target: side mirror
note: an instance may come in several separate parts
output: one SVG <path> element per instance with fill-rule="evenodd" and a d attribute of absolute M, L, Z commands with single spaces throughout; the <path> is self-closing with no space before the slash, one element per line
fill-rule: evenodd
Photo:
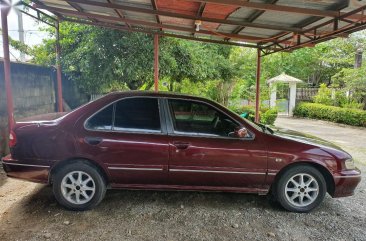
<path fill-rule="evenodd" d="M 234 131 L 229 133 L 230 138 L 231 137 L 242 138 L 250 137 L 248 130 L 244 127 L 242 127 Z"/>

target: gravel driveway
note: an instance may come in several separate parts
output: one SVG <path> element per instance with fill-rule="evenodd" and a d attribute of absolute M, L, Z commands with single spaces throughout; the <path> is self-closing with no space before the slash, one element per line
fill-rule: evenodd
<path fill-rule="evenodd" d="M 85 212 L 76 212 L 66 211 L 57 204 L 52 194 L 50 187 L 11 179 L 6 179 L 4 173 L 0 171 L 0 240 L 185 240 L 366 240 L 366 190 L 365 179 L 366 168 L 363 164 L 357 163 L 363 172 L 363 180 L 353 197 L 337 199 L 333 199 L 327 196 L 324 202 L 319 208 L 308 214 L 299 214 L 286 212 L 274 204 L 270 204 L 265 196 L 245 194 L 219 193 L 136 191 L 112 190 L 108 191 L 105 199 L 96 209 Z M 305 132 L 325 138 L 336 143 L 352 154 L 359 162 L 366 160 L 366 129 L 351 128 L 317 121 L 283 118 L 279 118 L 275 125 Z"/>

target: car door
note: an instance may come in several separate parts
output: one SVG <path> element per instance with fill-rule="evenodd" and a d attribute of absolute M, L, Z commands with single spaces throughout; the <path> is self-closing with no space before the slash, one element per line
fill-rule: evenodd
<path fill-rule="evenodd" d="M 217 187 L 231 187 L 258 188 L 262 187 L 265 179 L 267 168 L 267 154 L 265 150 L 265 146 L 260 141 L 254 137 L 253 133 L 248 133 L 244 138 L 232 137 L 228 136 L 235 130 L 243 127 L 227 115 L 213 106 L 209 104 L 198 101 L 179 99 L 168 99 L 166 103 L 170 126 L 168 131 L 170 136 L 169 142 L 170 148 L 169 179 L 170 183 L 175 185 Z"/>
<path fill-rule="evenodd" d="M 87 153 L 91 159 L 101 162 L 106 166 L 112 177 L 113 183 L 122 185 L 127 184 L 166 184 L 168 175 L 167 171 L 169 156 L 169 152 L 168 139 L 164 122 L 159 107 L 159 99 L 146 97 L 129 97 L 117 101 L 107 106 L 88 119 L 85 123 L 85 130 L 83 134 L 83 141 L 81 147 L 81 153 Z"/>

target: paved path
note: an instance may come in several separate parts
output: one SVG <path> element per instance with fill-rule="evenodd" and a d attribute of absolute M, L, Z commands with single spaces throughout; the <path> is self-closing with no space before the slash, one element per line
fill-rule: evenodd
<path fill-rule="evenodd" d="M 286 117 L 278 117 L 275 123 L 275 126 L 294 130 L 299 131 L 313 135 L 325 139 L 334 143 L 341 147 L 352 155 L 357 162 L 361 163 L 366 164 L 366 128 L 351 127 L 318 120 L 302 119 Z"/>

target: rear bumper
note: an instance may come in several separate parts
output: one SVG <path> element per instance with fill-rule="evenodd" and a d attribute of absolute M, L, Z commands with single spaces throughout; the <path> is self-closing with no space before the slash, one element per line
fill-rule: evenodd
<path fill-rule="evenodd" d="M 2 158 L 2 166 L 8 177 L 16 178 L 34 182 L 43 183 L 48 183 L 49 177 L 50 166 L 42 164 L 43 163 L 25 163 L 25 162 L 12 159 L 11 155 L 5 156 L 7 157 Z"/>
<path fill-rule="evenodd" d="M 358 168 L 354 170 L 348 170 L 342 171 L 333 175 L 333 176 L 335 183 L 335 188 L 334 192 L 332 196 L 335 197 L 343 197 L 350 196 L 354 195 L 354 191 L 361 180 L 361 172 Z"/>

